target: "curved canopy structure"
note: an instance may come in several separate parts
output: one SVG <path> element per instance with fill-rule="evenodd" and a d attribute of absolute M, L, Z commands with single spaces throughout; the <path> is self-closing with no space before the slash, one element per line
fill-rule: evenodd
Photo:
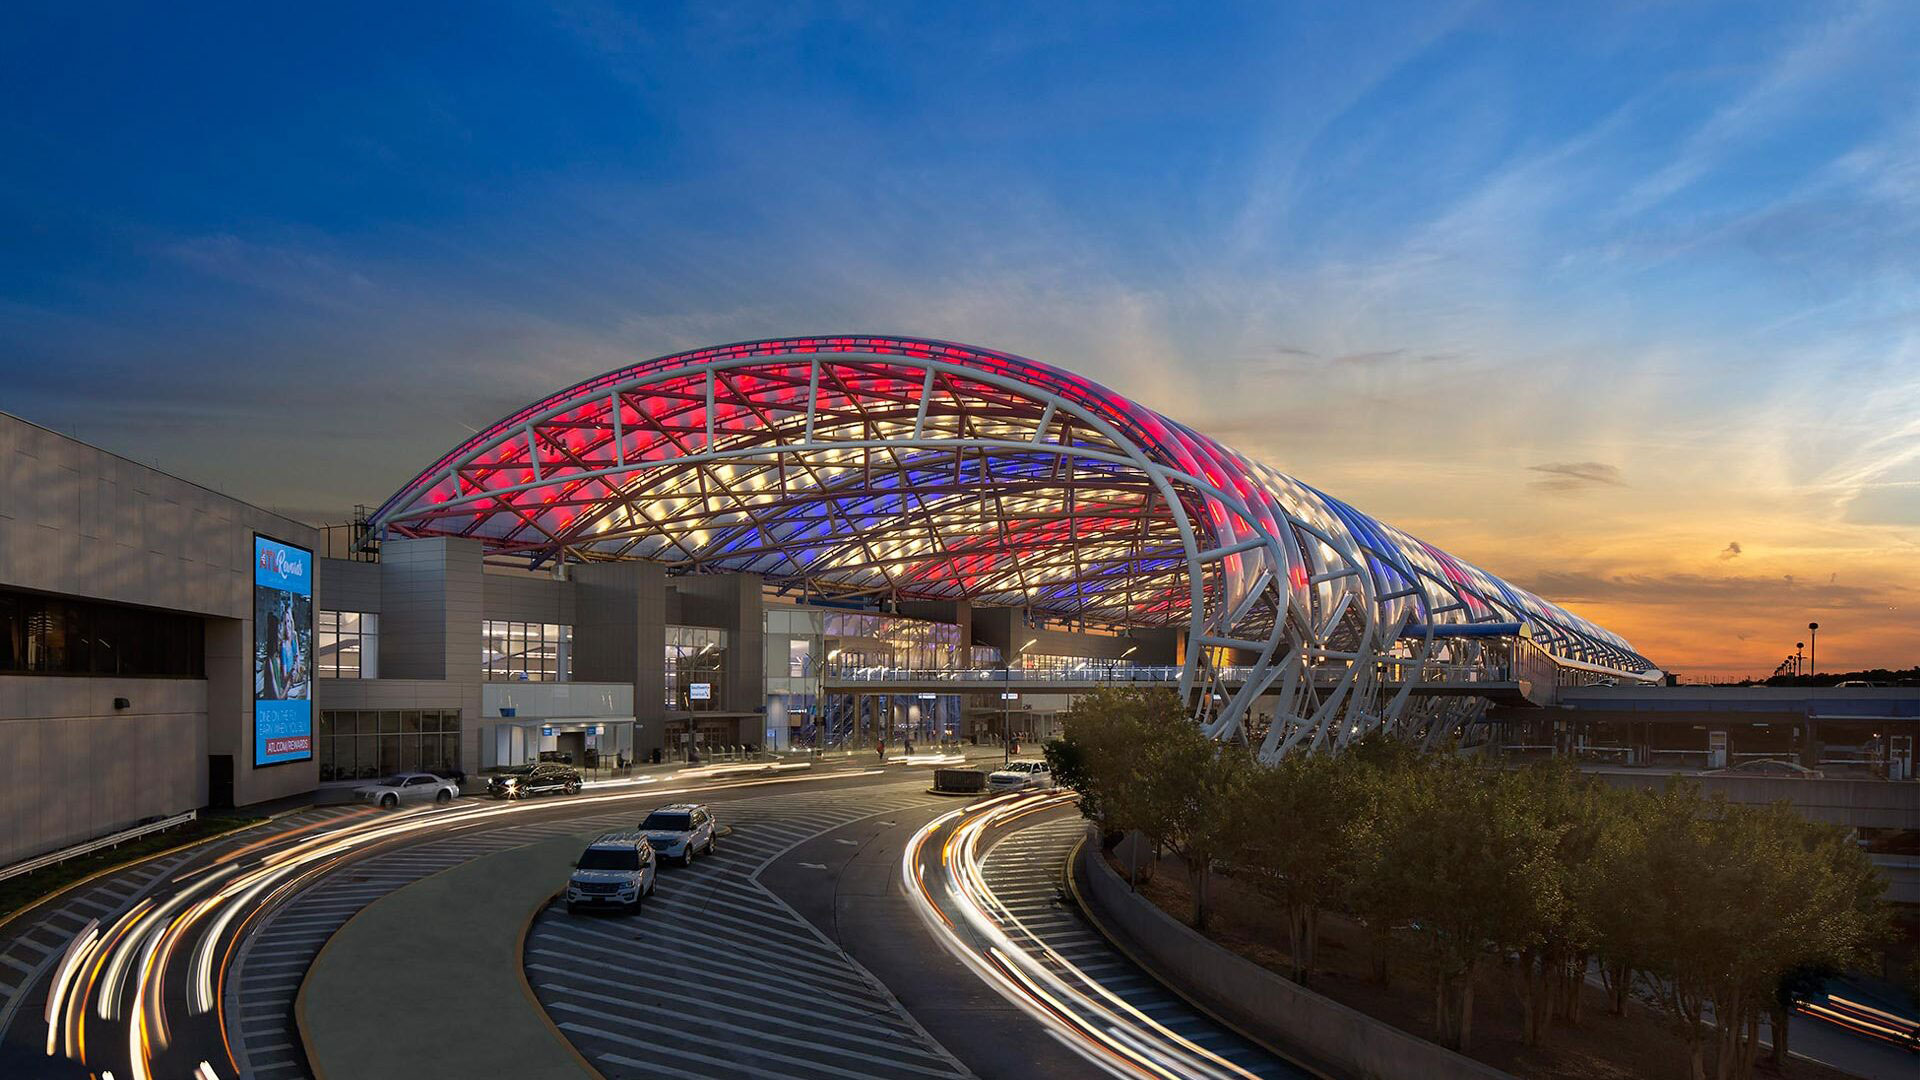
<path fill-rule="evenodd" d="M 1390 693 L 1380 661 L 1421 662 L 1474 625 L 1523 637 L 1557 662 L 1635 679 L 1659 674 L 1620 637 L 1113 392 L 1060 368 L 992 350 L 917 338 L 861 336 L 759 340 L 665 356 L 612 371 L 541 399 L 488 427 L 427 468 L 380 507 L 371 524 L 389 536 L 467 536 L 531 561 L 651 558 L 679 572 L 748 571 L 814 594 L 975 600 L 1110 624 L 1187 626 L 1186 692 L 1215 734 L 1235 735 L 1260 694 L 1279 694 L 1288 722 L 1266 736 L 1270 753 L 1302 738 L 1317 743 L 1392 720 L 1408 695 Z"/>

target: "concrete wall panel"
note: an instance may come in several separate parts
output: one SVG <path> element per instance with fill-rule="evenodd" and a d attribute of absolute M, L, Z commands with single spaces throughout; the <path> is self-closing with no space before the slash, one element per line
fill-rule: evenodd
<path fill-rule="evenodd" d="M 317 771 L 311 762 L 256 772 L 251 769 L 251 715 L 252 556 L 251 537 L 255 531 L 316 548 L 316 529 L 0 413 L 0 586 L 197 614 L 227 627 L 228 663 L 216 663 L 210 649 L 208 680 L 141 680 L 0 676 L 0 758 L 14 763 L 30 753 L 47 784 L 68 784 L 66 798 L 28 806 L 6 805 L 0 820 L 26 822 L 25 828 L 0 831 L 0 862 L 81 840 L 140 818 L 204 805 L 209 752 L 236 756 L 236 796 L 243 804 L 312 789 Z M 110 703 L 117 695 L 133 699 L 133 709 L 116 713 Z M 167 708 L 161 701 L 184 693 L 193 701 Z"/>
<path fill-rule="evenodd" d="M 16 780 L 0 787 L 0 855 L 1 865 L 130 826 L 149 816 L 174 814 L 205 805 L 205 736 L 207 684 L 202 680 L 0 676 L 0 742 Z M 127 698 L 130 709 L 113 710 L 114 698 Z"/>

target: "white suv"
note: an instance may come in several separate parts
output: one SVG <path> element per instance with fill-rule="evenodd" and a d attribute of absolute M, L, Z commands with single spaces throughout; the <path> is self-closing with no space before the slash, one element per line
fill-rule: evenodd
<path fill-rule="evenodd" d="M 658 807 L 639 823 L 639 829 L 659 856 L 678 860 L 682 866 L 690 866 L 696 853 L 707 855 L 714 853 L 716 827 L 711 813 L 705 805 L 682 803 Z"/>
<path fill-rule="evenodd" d="M 1001 792 L 1027 789 L 1052 788 L 1053 782 L 1050 768 L 1045 761 L 1012 761 L 1001 770 L 991 773 L 986 780 L 990 790 Z"/>
<path fill-rule="evenodd" d="M 645 896 L 651 895 L 656 889 L 656 859 L 646 837 L 639 832 L 615 832 L 602 835 L 591 843 L 574 866 L 565 893 L 568 911 L 575 912 L 584 907 L 622 906 L 634 912 L 639 909 Z"/>

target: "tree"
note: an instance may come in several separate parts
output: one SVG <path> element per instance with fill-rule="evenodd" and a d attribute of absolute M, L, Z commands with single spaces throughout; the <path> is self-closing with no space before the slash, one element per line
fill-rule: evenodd
<path fill-rule="evenodd" d="M 1786 1060 L 1791 1053 L 1788 1022 L 1796 1002 L 1809 998 L 1821 993 L 1827 980 L 1836 977 L 1841 973 L 1838 969 L 1818 963 L 1801 963 L 1783 972 L 1775 986 L 1775 994 L 1770 1020 L 1772 1051 L 1772 1065 L 1776 1072 L 1784 1072 Z"/>
<path fill-rule="evenodd" d="M 1090 820 L 1099 820 L 1098 793 L 1094 787 L 1089 767 L 1087 747 L 1079 740 L 1076 732 L 1068 730 L 1059 738 L 1049 740 L 1043 744 L 1042 752 L 1055 784 L 1078 792 L 1080 799 L 1080 809 L 1083 816 Z"/>
<path fill-rule="evenodd" d="M 1704 1080 L 1709 1034 L 1715 1043 L 1717 1080 L 1749 1077 L 1757 1055 L 1759 1019 L 1764 1012 L 1778 1015 L 1781 980 L 1801 966 L 1844 968 L 1861 962 L 1869 945 L 1886 933 L 1888 922 L 1879 874 L 1841 829 L 1804 821 L 1786 804 L 1754 809 L 1701 798 L 1693 785 L 1676 782 L 1653 801 L 1643 869 L 1648 881 L 1647 966 L 1660 1002 L 1687 1038 L 1690 1078 Z"/>
<path fill-rule="evenodd" d="M 1643 968 L 1648 957 L 1651 903 L 1644 895 L 1651 882 L 1647 875 L 1647 842 L 1653 814 L 1653 798 L 1643 791 L 1597 786 L 1597 815 L 1603 820 L 1586 873 L 1575 878 L 1572 900 L 1591 931 L 1591 946 L 1613 1016 L 1625 1015 L 1636 973 Z"/>
<path fill-rule="evenodd" d="M 1542 824 L 1546 817 L 1528 803 L 1536 797 L 1527 783 L 1503 771 L 1477 767 L 1450 757 L 1415 772 L 1405 786 L 1409 804 L 1397 819 L 1404 826 L 1386 835 L 1380 858 L 1397 867 L 1434 978 L 1436 1039 L 1446 1046 L 1463 1052 L 1470 1049 L 1475 981 L 1487 959 L 1538 947 L 1541 926 L 1561 901 L 1551 866 L 1556 838 Z"/>
<path fill-rule="evenodd" d="M 1418 827 L 1412 781 L 1438 760 L 1409 748 L 1405 743 L 1380 736 L 1371 736 L 1350 746 L 1340 757 L 1350 771 L 1351 795 L 1355 809 L 1349 832 L 1346 910 L 1364 924 L 1368 934 L 1375 982 L 1384 987 L 1389 984 L 1394 929 L 1410 920 L 1412 887 L 1407 867 L 1389 858 L 1390 841 Z"/>
<path fill-rule="evenodd" d="M 1357 820 L 1364 805 L 1360 768 L 1346 756 L 1306 754 L 1291 756 L 1275 766 L 1255 769 L 1238 820 L 1232 855 L 1252 885 L 1281 904 L 1286 913 L 1293 980 L 1307 986 L 1313 966 L 1321 910 L 1345 898 L 1356 870 L 1356 860 L 1364 834 Z"/>
<path fill-rule="evenodd" d="M 1175 693 L 1163 688 L 1103 688 L 1082 697 L 1062 714 L 1064 764 L 1069 768 L 1060 780 L 1083 795 L 1083 809 L 1108 833 L 1140 833 L 1158 845 L 1165 842 L 1172 827 L 1168 818 L 1175 801 L 1166 796 L 1167 784 L 1158 758 L 1167 732 L 1199 734 Z M 1129 863 L 1130 881 L 1138 868 Z"/>
<path fill-rule="evenodd" d="M 1588 908 L 1577 901 L 1593 895 L 1603 834 L 1611 824 L 1606 813 L 1612 806 L 1601 785 L 1588 779 L 1564 759 L 1558 759 L 1516 770 L 1500 783 L 1501 794 L 1537 841 L 1548 846 L 1545 860 L 1529 869 L 1539 877 L 1517 900 L 1507 919 L 1523 1010 L 1523 1042 L 1541 1046 L 1555 1016 L 1577 1022 L 1582 988 L 1598 934 Z"/>
<path fill-rule="evenodd" d="M 1722 991 L 1739 996 L 1724 1004 L 1716 993 L 1716 1011 L 1737 1009 L 1736 1023 L 1720 1023 L 1721 1051 L 1717 1072 L 1721 1080 L 1750 1077 L 1758 1052 L 1758 1026 L 1763 1012 L 1771 1019 L 1776 1036 L 1776 1061 L 1785 1059 L 1786 1021 L 1794 997 L 1817 993 L 1825 978 L 1866 962 L 1870 946 L 1891 934 L 1890 912 L 1884 901 L 1885 880 L 1846 830 L 1804 820 L 1786 802 L 1763 808 L 1743 808 L 1741 823 L 1754 847 L 1778 853 L 1764 873 L 1762 916 L 1768 916 L 1751 937 L 1754 951 L 1736 974 L 1740 984 Z"/>
<path fill-rule="evenodd" d="M 1141 752 L 1149 773 L 1142 790 L 1148 808 L 1143 816 L 1157 828 L 1148 835 L 1169 848 L 1185 862 L 1193 897 L 1192 922 L 1196 929 L 1206 929 L 1212 866 L 1221 853 L 1231 848 L 1245 805 L 1254 765 L 1245 749 L 1212 741 L 1184 714 L 1171 721 L 1160 711 L 1147 718 L 1148 743 Z"/>

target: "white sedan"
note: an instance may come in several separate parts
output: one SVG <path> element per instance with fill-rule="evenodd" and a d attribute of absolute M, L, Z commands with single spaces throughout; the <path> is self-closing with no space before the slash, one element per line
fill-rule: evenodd
<path fill-rule="evenodd" d="M 1001 770 L 988 774 L 987 783 L 989 790 L 1001 792 L 1018 790 L 1050 788 L 1054 785 L 1050 768 L 1044 761 L 1012 761 Z"/>
<path fill-rule="evenodd" d="M 460 796 L 459 786 L 454 782 L 428 773 L 401 773 L 372 784 L 354 788 L 355 797 L 361 801 L 388 808 L 411 802 L 425 802 L 446 803 Z"/>

